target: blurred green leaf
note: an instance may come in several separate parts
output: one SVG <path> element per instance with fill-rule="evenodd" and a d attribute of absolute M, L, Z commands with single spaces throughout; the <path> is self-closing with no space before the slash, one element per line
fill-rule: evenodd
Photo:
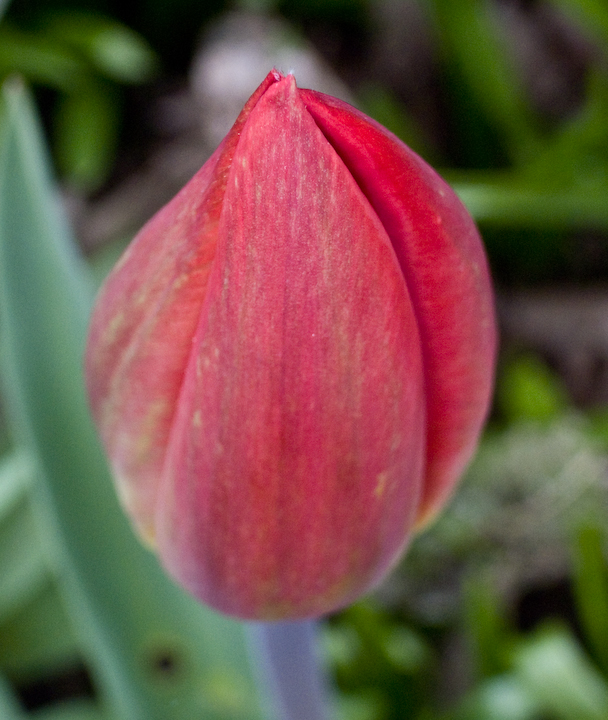
<path fill-rule="evenodd" d="M 120 105 L 116 94 L 107 83 L 91 82 L 76 92 L 65 94 L 58 102 L 55 127 L 55 149 L 59 168 L 69 184 L 79 189 L 89 191 L 96 189 L 106 178 L 114 158 L 118 138 Z"/>
<path fill-rule="evenodd" d="M 414 675 L 427 669 L 432 659 L 432 654 L 430 648 L 418 631 L 401 623 L 386 630 L 382 643 L 384 652 L 392 667 L 398 672 L 410 675 Z"/>
<path fill-rule="evenodd" d="M 471 213 L 478 222 L 502 228 L 521 227 L 548 229 L 608 229 L 608 205 L 605 201 L 608 190 L 608 78 L 605 73 L 595 70 L 588 73 L 586 102 L 575 116 L 561 124 L 559 128 L 535 146 L 535 151 L 516 172 L 460 172 L 448 171 L 444 173 Z"/>
<path fill-rule="evenodd" d="M 608 675 L 608 571 L 602 545 L 603 534 L 597 527 L 586 523 L 578 532 L 574 542 L 573 573 L 573 584 L 578 614 L 587 639 L 603 672 Z"/>
<path fill-rule="evenodd" d="M 510 151 L 511 158 L 517 162 L 532 156 L 538 140 L 533 116 L 526 100 L 522 83 L 519 79 L 500 33 L 496 18 L 492 16 L 492 4 L 483 0 L 463 0 L 456 2 L 449 0 L 434 0 L 433 5 L 435 20 L 443 45 L 445 64 L 451 72 L 458 72 L 469 90 L 473 95 L 478 106 L 483 109 L 494 126 L 500 130 Z"/>
<path fill-rule="evenodd" d="M 469 578 L 465 584 L 463 600 L 464 604 L 465 629 L 472 648 L 473 659 L 479 677 L 488 677 L 505 672 L 508 668 L 508 660 L 511 649 L 512 638 L 508 632 L 507 625 L 499 604 L 498 599 L 488 579 L 478 575 Z"/>
<path fill-rule="evenodd" d="M 590 662 L 570 632 L 562 626 L 546 626 L 521 642 L 515 652 L 513 662 L 517 678 L 544 711 L 557 720 L 605 720 L 608 715 L 608 683 Z"/>
<path fill-rule="evenodd" d="M 534 183 L 545 192 L 556 192 L 588 190 L 601 187 L 605 194 L 608 190 L 608 124 L 605 120 L 608 116 L 608 76 L 602 72 L 590 70 L 588 74 L 586 99 L 584 105 L 574 117 L 563 123 L 544 144 L 536 156 L 523 170 L 521 179 L 523 184 Z"/>
<path fill-rule="evenodd" d="M 608 449 L 608 410 L 605 406 L 593 407 L 587 412 L 588 426 L 588 431 L 591 437 L 598 441 L 598 442 L 604 449 Z"/>
<path fill-rule="evenodd" d="M 13 28 L 5 21 L 0 26 L 0 80 L 10 74 L 19 74 L 27 77 L 30 81 L 67 92 L 75 89 L 85 80 L 87 73 L 86 65 L 65 47 L 38 33 L 26 33 Z"/>
<path fill-rule="evenodd" d="M 605 231 L 608 227 L 607 184 L 602 176 L 591 178 L 587 185 L 560 189 L 551 188 L 538 182 L 533 183 L 511 174 L 486 173 L 482 174 L 443 172 L 446 177 L 475 220 L 482 225 L 504 228 L 577 229 L 595 229 Z"/>
<path fill-rule="evenodd" d="M 91 13 L 75 11 L 54 13 L 47 22 L 45 30 L 48 35 L 78 51 L 91 62 L 96 69 L 110 79 L 123 83 L 142 83 L 152 78 L 158 68 L 158 59 L 145 40 L 137 33 L 115 20 Z"/>
<path fill-rule="evenodd" d="M 56 673 L 60 669 L 82 661 L 82 651 L 64 603 L 56 585 L 51 576 L 47 573 L 46 581 L 6 619 L 0 625 L 0 669 L 12 678 L 36 677 Z"/>
<path fill-rule="evenodd" d="M 386 612 L 370 603 L 364 601 L 355 604 L 338 615 L 325 631 L 325 640 L 329 655 L 334 665 L 338 684 L 347 702 L 342 707 L 342 711 L 373 720 L 397 720 L 401 718 L 419 718 L 424 710 L 424 688 L 434 664 L 434 657 L 430 645 L 418 630 L 394 619 Z"/>
<path fill-rule="evenodd" d="M 95 190 L 106 178 L 114 159 L 120 123 L 121 105 L 119 93 L 111 81 L 122 83 L 141 83 L 153 77 L 159 65 L 156 56 L 141 36 L 115 20 L 84 12 L 55 12 L 51 13 L 35 32 L 24 32 L 5 22 L 0 27 L 0 79 L 11 74 L 23 75 L 28 81 L 60 91 L 56 106 L 56 114 L 53 132 L 56 157 L 61 172 L 73 187 L 88 192 Z"/>
<path fill-rule="evenodd" d="M 491 678 L 480 684 L 465 700 L 454 716 L 454 720 L 536 720 L 539 716 L 539 706 L 517 679 L 510 675 L 505 674 Z"/>
<path fill-rule="evenodd" d="M 497 383 L 497 394 L 499 407 L 508 423 L 522 420 L 549 421 L 565 411 L 568 405 L 566 393 L 558 379 L 540 359 L 533 355 L 521 355 L 509 361 L 501 370 Z"/>
<path fill-rule="evenodd" d="M 338 720 L 378 720 L 386 716 L 387 712 L 386 702 L 379 693 L 372 690 L 353 693 L 344 693 L 339 696 L 337 700 L 336 713 Z"/>

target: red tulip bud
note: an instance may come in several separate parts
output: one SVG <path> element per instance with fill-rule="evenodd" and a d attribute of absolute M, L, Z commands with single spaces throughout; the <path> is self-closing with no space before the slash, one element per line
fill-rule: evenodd
<path fill-rule="evenodd" d="M 113 468 L 120 497 L 141 535 L 154 546 L 167 570 L 197 598 L 223 612 L 243 618 L 286 619 L 312 617 L 346 605 L 380 581 L 400 556 L 413 527 L 425 521 L 443 504 L 474 451 L 491 395 L 496 340 L 491 285 L 480 238 L 461 202 L 433 170 L 386 129 L 345 103 L 313 91 L 297 89 L 294 78 L 272 71 L 250 99 L 226 138 L 196 176 L 141 230 L 103 286 L 92 320 L 85 363 L 92 410 Z"/>

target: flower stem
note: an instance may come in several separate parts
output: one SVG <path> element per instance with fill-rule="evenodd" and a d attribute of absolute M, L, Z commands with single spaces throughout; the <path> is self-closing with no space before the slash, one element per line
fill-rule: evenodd
<path fill-rule="evenodd" d="M 317 654 L 317 627 L 315 621 L 301 622 L 252 623 L 248 626 L 251 652 L 254 670 L 257 674 L 261 690 L 271 716 L 276 720 L 328 720 L 329 716 L 327 697 L 327 682 Z"/>

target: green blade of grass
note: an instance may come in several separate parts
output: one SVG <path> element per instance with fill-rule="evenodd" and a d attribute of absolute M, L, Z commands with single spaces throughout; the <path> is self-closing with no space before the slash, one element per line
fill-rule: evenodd
<path fill-rule="evenodd" d="M 573 572 L 573 586 L 580 619 L 588 641 L 603 672 L 608 673 L 608 573 L 602 547 L 602 534 L 599 529 L 591 525 L 584 525 L 578 533 L 575 541 Z"/>

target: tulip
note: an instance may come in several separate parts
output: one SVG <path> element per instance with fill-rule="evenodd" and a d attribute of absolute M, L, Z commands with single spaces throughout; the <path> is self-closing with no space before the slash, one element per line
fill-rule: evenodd
<path fill-rule="evenodd" d="M 448 185 L 422 160 L 382 126 L 340 100 L 297 87 L 293 76 L 272 71 L 248 102 L 223 142 L 194 178 L 140 231 L 102 287 L 93 315 L 86 356 L 86 377 L 92 412 L 112 466 L 120 499 L 141 537 L 155 549 L 168 572 L 199 600 L 239 619 L 308 619 L 344 606 L 377 584 L 397 561 L 414 529 L 428 521 L 445 502 L 475 449 L 491 396 L 496 339 L 492 293 L 484 252 L 473 221 Z"/>

